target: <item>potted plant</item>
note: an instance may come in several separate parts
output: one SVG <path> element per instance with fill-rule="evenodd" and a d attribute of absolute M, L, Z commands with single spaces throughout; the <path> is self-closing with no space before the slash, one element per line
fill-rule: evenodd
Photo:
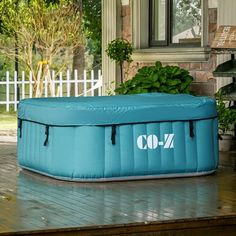
<path fill-rule="evenodd" d="M 236 120 L 236 110 L 232 109 L 229 107 L 227 105 L 223 100 L 221 92 L 216 94 L 217 107 L 218 119 L 219 139 L 219 150 L 222 151 L 228 151 L 231 149 L 233 142 L 234 136 L 228 132 L 233 130 L 233 125 L 235 124 Z"/>
<path fill-rule="evenodd" d="M 132 79 L 120 84 L 118 88 L 115 91 L 116 93 L 121 94 L 133 94 L 142 93 L 157 92 L 161 92 L 173 94 L 184 93 L 190 93 L 189 87 L 193 79 L 193 78 L 188 71 L 177 66 L 162 66 L 161 62 L 157 61 L 154 66 L 147 66 L 140 68 L 136 74 Z"/>

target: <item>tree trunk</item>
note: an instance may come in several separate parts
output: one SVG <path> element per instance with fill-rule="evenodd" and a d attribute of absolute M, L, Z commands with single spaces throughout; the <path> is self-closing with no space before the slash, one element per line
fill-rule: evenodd
<path fill-rule="evenodd" d="M 84 46 L 80 46 L 76 48 L 73 53 L 73 64 L 72 69 L 73 67 L 73 74 L 75 69 L 76 70 L 78 71 L 78 78 L 80 81 L 83 77 L 83 72 L 85 68 L 85 48 Z M 78 89 L 78 94 L 84 93 L 83 92 L 83 85 L 82 87 L 80 82 L 79 84 Z M 71 95 L 75 95 L 75 88 L 74 84 L 72 84 L 71 89 Z M 74 78 L 74 73 L 73 76 Z"/>
<path fill-rule="evenodd" d="M 123 82 L 123 62 L 120 62 L 120 70 L 121 76 L 120 74 L 121 80 L 121 85 Z"/>
<path fill-rule="evenodd" d="M 75 79 L 74 76 L 74 71 L 77 70 L 78 78 L 76 79 L 81 80 L 83 77 L 83 72 L 85 68 L 85 47 L 82 45 L 74 49 L 73 53 L 73 57 L 72 74 L 73 72 L 72 78 Z M 79 7 L 81 12 L 82 12 L 83 0 L 74 0 L 74 3 Z M 83 85 L 82 87 L 80 82 L 78 85 L 78 89 L 77 94 L 79 94 L 83 93 Z M 75 85 L 73 84 L 71 84 L 71 96 L 76 95 L 75 89 Z"/>

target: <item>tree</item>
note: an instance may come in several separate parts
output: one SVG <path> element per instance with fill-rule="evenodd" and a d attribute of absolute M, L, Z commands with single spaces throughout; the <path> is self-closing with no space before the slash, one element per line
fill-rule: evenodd
<path fill-rule="evenodd" d="M 58 72 L 68 65 L 68 61 L 64 59 L 66 54 L 70 53 L 72 55 L 73 50 L 84 43 L 84 39 L 82 31 L 82 13 L 80 7 L 72 0 L 49 1 L 39 0 L 6 0 L 1 2 L 0 9 L 1 19 L 0 23 L 2 27 L 0 42 L 0 52 L 13 59 L 17 56 L 18 60 L 32 72 L 32 77 L 35 82 L 34 93 L 35 96 L 41 96 L 43 89 L 43 78 L 47 75 L 49 84 L 52 85 L 49 70 L 52 68 L 56 68 Z M 18 56 L 15 52 L 14 42 L 17 37 Z M 52 95 L 54 95 L 51 86 L 48 87 Z"/>
<path fill-rule="evenodd" d="M 118 38 L 113 40 L 108 44 L 108 48 L 106 50 L 107 55 L 113 60 L 120 66 L 121 79 L 121 83 L 123 83 L 123 68 L 124 62 L 127 62 L 129 65 L 132 61 L 132 60 L 131 56 L 133 51 L 133 48 L 129 41 L 122 39 Z"/>
<path fill-rule="evenodd" d="M 95 72 L 95 76 L 98 69 L 98 67 L 101 63 L 101 0 L 73 0 L 79 4 L 82 10 L 83 14 L 83 22 L 82 26 L 86 39 L 86 44 L 78 47 L 74 49 L 73 56 L 73 70 L 76 69 L 79 74 L 83 74 L 84 69 L 86 60 L 92 62 L 93 69 Z M 72 84 L 71 89 L 72 94 L 76 90 Z M 79 95 L 84 90 L 79 86 Z M 89 53 L 85 56 L 87 51 Z"/>
<path fill-rule="evenodd" d="M 93 54 L 96 59 L 100 62 L 101 54 L 101 36 L 102 28 L 101 30 L 102 25 L 101 20 L 102 22 L 101 15 L 101 0 L 82 0 L 83 14 L 83 29 L 85 33 L 87 40 L 87 46 L 88 48 L 90 53 Z"/>

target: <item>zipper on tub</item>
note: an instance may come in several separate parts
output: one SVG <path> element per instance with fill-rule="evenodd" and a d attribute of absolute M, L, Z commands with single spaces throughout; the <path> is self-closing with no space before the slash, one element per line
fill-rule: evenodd
<path fill-rule="evenodd" d="M 112 145 L 115 145 L 116 141 L 116 132 L 117 126 L 123 125 L 138 124 L 154 123 L 169 122 L 189 122 L 189 134 L 192 139 L 195 136 L 194 131 L 194 121 L 198 121 L 205 120 L 214 119 L 218 117 L 216 116 L 213 117 L 204 118 L 200 119 L 186 120 L 165 121 L 161 121 L 145 122 L 128 123 L 120 124 L 110 124 L 92 125 L 89 126 L 95 126 L 106 127 L 110 126 L 111 128 L 111 139 Z M 45 140 L 43 145 L 46 146 L 47 146 L 49 139 L 49 128 L 52 127 L 74 127 L 87 126 L 85 125 L 59 125 L 47 124 L 40 122 L 28 120 L 26 119 L 18 118 L 19 121 L 18 126 L 18 127 L 20 131 L 20 139 L 22 136 L 22 122 L 24 121 L 33 123 L 45 126 Z"/>

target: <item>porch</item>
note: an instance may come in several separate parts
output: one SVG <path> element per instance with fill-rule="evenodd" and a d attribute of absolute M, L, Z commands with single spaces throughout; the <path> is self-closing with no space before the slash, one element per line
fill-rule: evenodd
<path fill-rule="evenodd" d="M 235 235 L 236 225 L 236 152 L 232 152 L 220 155 L 220 167 L 216 174 L 203 177 L 138 181 L 103 183 L 77 183 L 58 181 L 18 169 L 16 161 L 16 142 L 0 142 L 0 235 L 178 235 L 215 235 Z"/>

